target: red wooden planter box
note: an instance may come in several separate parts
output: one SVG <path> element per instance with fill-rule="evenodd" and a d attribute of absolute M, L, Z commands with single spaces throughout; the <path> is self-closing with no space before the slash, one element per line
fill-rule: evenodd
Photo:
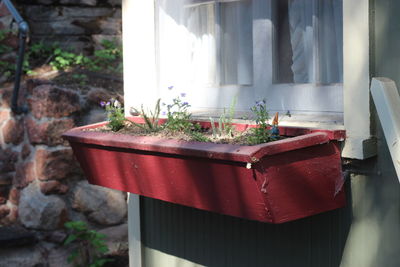
<path fill-rule="evenodd" d="M 338 141 L 343 139 L 344 131 L 319 131 L 295 128 L 280 128 L 281 134 L 294 137 L 261 145 L 247 146 L 180 141 L 153 137 L 142 137 L 82 130 L 98 127 L 105 123 L 101 123 L 83 127 L 75 128 L 65 133 L 63 137 L 70 142 L 74 152 L 90 183 L 196 208 L 247 219 L 273 223 L 283 223 L 345 206 L 340 153 Z M 249 125 L 239 125 L 240 129 Z"/>

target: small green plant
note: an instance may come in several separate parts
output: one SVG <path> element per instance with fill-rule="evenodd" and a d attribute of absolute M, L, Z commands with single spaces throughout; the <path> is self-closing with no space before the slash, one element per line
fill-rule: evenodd
<path fill-rule="evenodd" d="M 107 118 L 109 122 L 107 125 L 112 131 L 116 132 L 123 128 L 125 125 L 125 121 L 124 110 L 121 104 L 118 100 L 112 99 L 108 102 L 100 101 L 100 105 L 105 108 L 107 114 Z"/>
<path fill-rule="evenodd" d="M 72 75 L 72 78 L 81 85 L 83 86 L 86 85 L 86 84 L 88 80 L 88 76 L 85 74 L 76 73 Z"/>
<path fill-rule="evenodd" d="M 266 122 L 269 120 L 269 116 L 268 112 L 266 108 L 266 100 L 264 99 L 260 101 L 257 101 L 255 105 L 251 108 L 251 110 L 255 116 L 255 120 L 257 125 L 257 127 L 252 129 L 252 134 L 248 136 L 248 143 L 251 144 L 256 144 L 265 143 L 270 141 L 273 140 L 269 129 L 270 125 Z"/>
<path fill-rule="evenodd" d="M 214 119 L 210 116 L 210 121 L 212 129 L 212 132 L 213 138 L 217 138 L 219 136 L 227 136 L 232 137 L 233 135 L 234 127 L 232 122 L 235 114 L 235 108 L 237 100 L 237 99 L 236 95 L 233 99 L 229 108 L 229 112 L 227 113 L 225 107 L 223 113 L 219 118 L 218 121 L 218 127 L 215 127 L 215 123 Z"/>
<path fill-rule="evenodd" d="M 68 236 L 64 242 L 65 246 L 72 244 L 76 244 L 77 246 L 69 256 L 68 259 L 68 263 L 73 263 L 75 267 L 100 267 L 107 263 L 113 260 L 104 258 L 104 254 L 108 252 L 108 248 L 104 240 L 106 236 L 94 230 L 90 230 L 85 222 L 79 221 L 70 221 L 72 222 L 67 222 L 63 225 L 72 232 Z"/>
<path fill-rule="evenodd" d="M 91 64 L 91 60 L 87 57 L 81 54 L 77 54 L 70 52 L 64 50 L 60 48 L 56 48 L 53 52 L 54 57 L 50 64 L 54 69 L 59 70 L 65 70 L 71 67 L 87 65 L 87 64 Z"/>
<path fill-rule="evenodd" d="M 194 130 L 190 131 L 189 133 L 191 137 L 192 137 L 194 141 L 203 142 L 208 142 L 212 141 L 201 132 L 201 128 L 199 124 L 194 124 Z"/>
<path fill-rule="evenodd" d="M 190 106 L 188 102 L 180 100 L 180 97 L 184 98 L 187 95 L 184 93 L 179 94 L 181 95 L 172 100 L 174 103 L 167 105 L 167 110 L 166 114 L 167 116 L 167 120 L 165 124 L 164 123 L 164 128 L 172 132 L 180 132 L 178 131 L 187 132 L 193 130 L 193 124 L 194 123 L 190 122 L 191 118 L 191 113 L 187 110 Z"/>
<path fill-rule="evenodd" d="M 160 107 L 160 103 L 161 99 L 158 99 L 155 106 L 154 111 L 152 111 L 146 112 L 144 109 L 143 105 L 142 105 L 140 110 L 134 109 L 134 111 L 144 118 L 145 124 L 141 125 L 143 124 L 133 123 L 133 124 L 143 129 L 148 132 L 156 132 L 160 130 L 161 130 L 161 126 L 159 124 L 160 111 L 161 111 Z"/>
<path fill-rule="evenodd" d="M 101 43 L 102 49 L 99 49 L 94 52 L 94 56 L 90 59 L 86 57 L 84 64 L 85 67 L 92 71 L 97 71 L 106 70 L 119 73 L 122 72 L 122 62 L 117 62 L 122 60 L 122 50 L 121 46 L 117 45 L 115 40 L 109 41 L 111 40 L 103 40 Z M 116 61 L 119 65 L 115 66 Z"/>

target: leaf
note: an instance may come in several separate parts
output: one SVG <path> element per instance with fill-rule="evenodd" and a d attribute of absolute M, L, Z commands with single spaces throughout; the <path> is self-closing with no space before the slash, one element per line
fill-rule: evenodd
<path fill-rule="evenodd" d="M 77 250 L 74 251 L 69 255 L 67 259 L 68 263 L 72 263 L 78 255 L 79 254 Z"/>
<path fill-rule="evenodd" d="M 64 242 L 64 245 L 67 245 L 71 243 L 77 239 L 77 236 L 74 234 L 70 234 Z"/>

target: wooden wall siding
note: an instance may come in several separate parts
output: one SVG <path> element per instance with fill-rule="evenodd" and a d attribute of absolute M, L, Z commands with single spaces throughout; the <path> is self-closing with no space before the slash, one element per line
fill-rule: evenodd
<path fill-rule="evenodd" d="M 212 266 L 219 267 L 256 267 L 261 266 L 286 267 L 333 267 L 340 266 L 343 251 L 350 225 L 351 211 L 348 207 L 293 222 L 277 225 L 268 224 L 225 216 L 186 207 L 148 198 L 141 198 L 141 219 L 144 267 Z M 174 261 L 168 261 L 168 254 L 175 256 Z"/>

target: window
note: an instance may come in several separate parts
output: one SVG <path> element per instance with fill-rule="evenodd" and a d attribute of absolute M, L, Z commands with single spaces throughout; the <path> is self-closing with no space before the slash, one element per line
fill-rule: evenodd
<path fill-rule="evenodd" d="M 166 88 L 172 85 L 188 93 L 189 100 L 195 111 L 217 110 L 228 106 L 234 96 L 238 97 L 238 110 L 246 111 L 256 100 L 266 98 L 271 111 L 312 114 L 319 113 L 341 114 L 343 110 L 343 51 L 342 0 L 164 0 L 156 0 L 156 13 L 155 17 L 158 81 L 161 98 L 168 94 Z"/>

